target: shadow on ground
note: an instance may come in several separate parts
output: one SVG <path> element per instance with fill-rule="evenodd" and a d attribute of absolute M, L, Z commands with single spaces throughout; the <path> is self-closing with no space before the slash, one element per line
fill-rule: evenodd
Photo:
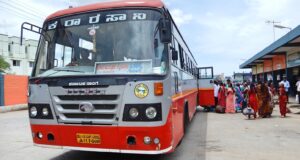
<path fill-rule="evenodd" d="M 51 159 L 52 160 L 110 160 L 206 160 L 206 151 L 207 123 L 207 119 L 208 113 L 198 112 L 195 116 L 188 128 L 188 132 L 185 136 L 180 146 L 176 149 L 174 153 L 163 155 L 142 155 L 126 154 L 104 153 L 95 152 L 73 151 L 69 151 Z"/>

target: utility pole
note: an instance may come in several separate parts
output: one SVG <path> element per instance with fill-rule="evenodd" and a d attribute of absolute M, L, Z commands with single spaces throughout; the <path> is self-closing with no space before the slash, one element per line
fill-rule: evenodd
<path fill-rule="evenodd" d="M 265 22 L 268 24 L 272 24 L 273 30 L 273 38 L 274 42 L 276 37 L 275 36 L 275 26 L 276 24 L 280 24 L 282 22 L 277 22 L 273 20 L 272 21 L 268 20 Z"/>

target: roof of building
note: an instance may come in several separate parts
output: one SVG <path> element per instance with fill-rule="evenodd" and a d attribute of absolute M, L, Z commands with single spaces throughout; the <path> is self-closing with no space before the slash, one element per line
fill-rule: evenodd
<path fill-rule="evenodd" d="M 246 72 L 248 73 L 244 72 L 246 73 L 234 73 L 234 75 L 252 75 L 252 72 Z"/>
<path fill-rule="evenodd" d="M 297 27 L 267 47 L 260 52 L 255 55 L 242 64 L 240 66 L 241 70 L 243 68 L 250 68 L 258 63 L 262 63 L 263 61 L 264 60 L 269 59 L 275 56 L 276 55 L 280 55 L 284 54 L 295 47 L 300 47 L 300 26 L 297 26 Z"/>
<path fill-rule="evenodd" d="M 77 7 L 67 9 L 58 11 L 54 13 L 47 17 L 47 20 L 57 17 L 63 16 L 71 14 L 89 11 L 95 10 L 108 9 L 118 8 L 127 7 L 144 7 L 161 8 L 164 6 L 163 2 L 160 0 L 116 0 L 118 1 L 102 2 L 93 4 Z"/>

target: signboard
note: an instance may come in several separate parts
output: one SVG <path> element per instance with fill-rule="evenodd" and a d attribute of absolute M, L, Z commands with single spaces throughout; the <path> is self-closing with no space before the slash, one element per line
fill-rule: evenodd
<path fill-rule="evenodd" d="M 101 62 L 96 62 L 95 69 L 95 74 L 151 74 L 152 72 L 152 60 L 133 60 L 131 61 L 119 61 Z"/>
<path fill-rule="evenodd" d="M 263 64 L 257 64 L 257 74 L 262 73 L 263 73 L 264 69 L 263 71 Z"/>
<path fill-rule="evenodd" d="M 277 70 L 285 69 L 286 67 L 286 59 L 285 57 L 287 56 L 283 55 L 277 55 L 273 57 L 273 69 L 274 71 Z"/>
<path fill-rule="evenodd" d="M 254 66 L 252 68 L 252 74 L 255 75 L 257 74 L 257 68 L 258 67 Z"/>
<path fill-rule="evenodd" d="M 298 66 L 300 65 L 300 52 L 294 52 L 296 53 L 289 54 L 287 57 L 287 66 L 288 68 Z"/>
<path fill-rule="evenodd" d="M 274 69 L 273 68 L 272 60 L 264 60 L 264 65 L 263 63 L 264 71 L 265 72 L 270 72 Z"/>

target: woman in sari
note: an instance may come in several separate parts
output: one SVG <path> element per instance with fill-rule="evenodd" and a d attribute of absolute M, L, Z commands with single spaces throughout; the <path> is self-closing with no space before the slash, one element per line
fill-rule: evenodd
<path fill-rule="evenodd" d="M 276 90 L 272 82 L 269 82 L 268 89 L 269 89 L 270 97 L 270 112 L 272 113 L 273 112 L 273 108 L 275 107 L 274 101 L 275 93 L 276 95 Z"/>
<path fill-rule="evenodd" d="M 258 104 L 258 113 L 260 117 L 265 118 L 270 117 L 271 115 L 270 99 L 270 95 L 269 90 L 266 84 L 260 82 L 257 87 Z"/>
<path fill-rule="evenodd" d="M 235 113 L 235 91 L 231 83 L 228 86 L 226 93 L 227 93 L 226 102 L 226 113 Z"/>
<path fill-rule="evenodd" d="M 269 84 L 269 89 L 272 95 L 274 96 L 276 93 L 276 88 L 275 88 L 273 83 L 271 81 Z"/>
<path fill-rule="evenodd" d="M 221 82 L 218 94 L 218 105 L 224 108 L 225 110 L 226 106 L 226 92 L 225 85 L 222 83 Z"/>
<path fill-rule="evenodd" d="M 244 100 L 243 94 L 241 89 L 240 84 L 237 84 L 235 88 L 236 102 L 236 109 L 237 111 L 241 111 L 242 109 L 242 104 Z"/>
<path fill-rule="evenodd" d="M 280 113 L 282 118 L 285 117 L 286 117 L 287 107 L 286 108 L 287 103 L 287 99 L 286 92 L 284 86 L 284 84 L 280 84 L 279 93 L 279 103 Z"/>
<path fill-rule="evenodd" d="M 250 88 L 248 91 L 248 95 L 249 101 L 248 103 L 250 107 L 254 110 L 254 118 L 256 118 L 257 117 L 258 107 L 257 93 L 255 87 L 255 86 L 256 85 L 252 84 L 251 83 Z"/>
<path fill-rule="evenodd" d="M 243 95 L 244 99 L 242 105 L 242 111 L 247 107 L 249 99 L 248 93 L 250 89 L 250 84 L 249 86 L 247 82 L 245 82 L 243 86 L 244 86 Z M 253 85 L 254 87 L 254 84 Z"/>

